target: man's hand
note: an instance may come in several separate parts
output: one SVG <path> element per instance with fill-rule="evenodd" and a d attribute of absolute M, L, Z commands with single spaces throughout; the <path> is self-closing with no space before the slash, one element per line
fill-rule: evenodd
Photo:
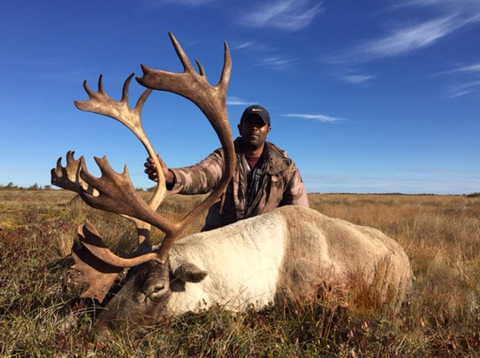
<path fill-rule="evenodd" d="M 157 182 L 158 180 L 156 169 L 153 158 L 149 157 L 145 161 L 144 166 L 146 167 L 145 172 L 148 176 L 150 180 Z M 160 157 L 157 153 L 157 157 L 161 165 L 166 180 L 166 184 L 173 184 L 174 180 L 174 176 Z"/>

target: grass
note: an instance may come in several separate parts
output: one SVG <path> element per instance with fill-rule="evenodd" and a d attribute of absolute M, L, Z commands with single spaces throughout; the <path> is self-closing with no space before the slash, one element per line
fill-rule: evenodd
<path fill-rule="evenodd" d="M 74 199 L 75 194 L 54 190 L 0 190 L 0 357 L 83 357 L 87 356 L 110 357 L 148 356 L 257 357 L 475 357 L 480 355 L 480 246 L 480 196 L 336 195 L 309 194 L 311 207 L 329 216 L 342 218 L 354 223 L 376 227 L 399 242 L 405 249 L 412 262 L 415 277 L 412 294 L 398 315 L 393 316 L 375 309 L 360 292 L 334 300 L 292 304 L 284 308 L 272 306 L 261 311 L 234 314 L 216 307 L 200 313 L 167 319 L 159 325 L 147 329 L 140 335 L 119 335 L 105 342 L 90 341 L 86 338 L 96 315 L 91 301 L 78 298 L 83 288 L 73 280 L 77 274 L 69 269 L 68 253 L 76 234 L 76 227 L 87 218 L 94 224 L 110 246 L 123 253 L 134 246 L 134 226 L 115 215 L 97 211 Z M 168 200 L 160 210 L 176 220 L 201 198 L 177 196 Z M 197 232 L 203 224 L 200 217 L 188 232 Z M 152 239 L 159 243 L 163 234 L 156 232 Z"/>

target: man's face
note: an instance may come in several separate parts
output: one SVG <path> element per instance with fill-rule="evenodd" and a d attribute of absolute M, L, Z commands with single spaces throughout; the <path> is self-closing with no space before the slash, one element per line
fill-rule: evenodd
<path fill-rule="evenodd" d="M 250 115 L 248 118 L 238 125 L 238 129 L 241 136 L 243 144 L 250 149 L 257 149 L 263 146 L 267 137 L 271 127 L 265 124 L 261 118 L 257 115 Z"/>

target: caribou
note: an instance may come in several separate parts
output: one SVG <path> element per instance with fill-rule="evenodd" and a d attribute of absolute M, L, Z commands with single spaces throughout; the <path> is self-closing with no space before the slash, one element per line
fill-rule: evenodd
<path fill-rule="evenodd" d="M 130 268 L 124 286 L 108 303 L 93 327 L 96 333 L 102 335 L 117 327 L 152 325 L 165 316 L 201 310 L 216 304 L 233 311 L 243 311 L 252 307 L 259 309 L 272 303 L 283 304 L 297 300 L 309 300 L 317 296 L 319 288 L 326 286 L 349 287 L 354 280 L 372 288 L 381 302 L 398 306 L 410 291 L 412 272 L 408 257 L 403 249 L 396 241 L 373 228 L 355 225 L 339 219 L 328 217 L 310 208 L 288 206 L 214 230 L 181 237 L 182 232 L 192 221 L 220 198 L 232 176 L 235 164 L 233 141 L 226 109 L 226 94 L 231 71 L 231 59 L 227 44 L 224 45 L 224 62 L 220 80 L 216 86 L 210 85 L 200 62 L 196 61 L 199 71 L 195 70 L 176 38 L 169 33 L 174 48 L 184 68 L 184 72 L 178 73 L 154 69 L 142 65 L 143 75 L 135 80 L 146 88 L 132 109 L 129 104 L 129 87 L 133 74 L 125 81 L 121 101 L 115 101 L 105 93 L 100 75 L 97 92 L 91 91 L 85 80 L 84 87 L 89 97 L 88 101 L 74 101 L 77 108 L 116 119 L 130 129 L 139 139 L 155 162 L 158 179 L 155 191 L 148 202 L 142 199 L 135 190 L 125 167 L 123 173 L 117 173 L 111 167 L 106 157 L 95 159 L 101 171 L 101 177 L 97 178 L 88 172 L 83 155 L 76 160 L 73 151 L 67 152 L 65 168 L 60 157 L 51 172 L 52 184 L 76 192 L 89 205 L 98 209 L 118 214 L 133 221 L 137 229 L 138 247 L 123 258 L 110 251 L 95 228 L 88 220 L 78 228 L 79 241 L 72 247 L 73 268 L 81 273 L 77 281 L 88 284 L 88 288 L 82 295 L 102 302 L 123 269 Z M 164 175 L 155 151 L 143 129 L 141 115 L 144 103 L 154 89 L 175 93 L 194 102 L 212 125 L 219 139 L 226 159 L 222 177 L 214 190 L 179 222 L 171 222 L 156 211 L 165 198 L 178 192 L 166 188 Z M 150 238 L 152 226 L 166 234 L 160 245 L 152 245 Z"/>

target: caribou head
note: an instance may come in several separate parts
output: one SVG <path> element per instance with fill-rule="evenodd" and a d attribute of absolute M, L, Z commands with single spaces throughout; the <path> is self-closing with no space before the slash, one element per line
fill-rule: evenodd
<path fill-rule="evenodd" d="M 215 86 L 209 85 L 202 65 L 197 61 L 199 73 L 195 69 L 171 32 L 170 37 L 176 52 L 184 68 L 184 72 L 176 73 L 153 69 L 142 65 L 143 75 L 136 81 L 147 88 L 139 98 L 133 110 L 128 104 L 129 87 L 133 74 L 125 81 L 121 101 L 115 101 L 104 92 L 101 75 L 98 84 L 98 91 L 93 92 L 84 81 L 84 87 L 89 97 L 88 101 L 75 101 L 75 105 L 81 110 L 104 115 L 116 119 L 130 129 L 139 139 L 156 165 L 158 181 L 154 194 L 147 203 L 136 192 L 130 180 L 126 165 L 123 173 L 119 174 L 112 169 L 106 157 L 95 159 L 101 171 L 101 178 L 96 178 L 87 171 L 84 158 L 74 159 L 74 152 L 67 152 L 66 166 L 62 168 L 61 157 L 51 172 L 52 184 L 78 193 L 87 204 L 95 208 L 118 214 L 133 221 L 137 227 L 138 237 L 138 248 L 126 257 L 119 257 L 109 250 L 92 224 L 88 222 L 78 228 L 79 243 L 73 247 L 72 253 L 75 263 L 72 267 L 82 273 L 78 281 L 88 284 L 88 288 L 81 296 L 94 298 L 102 302 L 120 272 L 125 268 L 133 268 L 129 275 L 130 279 L 123 289 L 113 298 L 98 320 L 101 327 L 105 321 L 111 326 L 121 322 L 126 323 L 131 322 L 143 325 L 155 322 L 165 310 L 165 303 L 171 293 L 172 287 L 183 282 L 200 282 L 207 274 L 192 264 L 179 263 L 172 272 L 169 260 L 169 252 L 174 242 L 193 219 L 218 200 L 225 189 L 233 173 L 235 157 L 231 131 L 226 109 L 226 95 L 231 69 L 231 59 L 226 43 L 224 51 L 224 65 L 219 83 Z M 171 222 L 155 211 L 164 199 L 175 192 L 166 189 L 165 178 L 155 151 L 143 129 L 141 117 L 142 107 L 153 89 L 172 92 L 191 100 L 204 114 L 216 132 L 224 151 L 225 163 L 223 174 L 217 186 L 206 199 L 193 209 L 178 223 Z M 164 232 L 166 237 L 158 247 L 151 247 L 149 235 L 152 226 Z"/>

